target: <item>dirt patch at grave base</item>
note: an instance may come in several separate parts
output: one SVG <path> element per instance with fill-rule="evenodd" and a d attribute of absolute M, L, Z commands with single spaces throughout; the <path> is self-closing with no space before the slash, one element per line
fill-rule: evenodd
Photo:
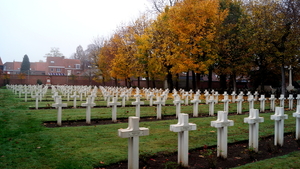
<path fill-rule="evenodd" d="M 294 151 L 300 151 L 300 141 L 295 140 L 294 134 L 290 133 L 285 134 L 284 143 L 283 147 L 274 146 L 274 137 L 272 136 L 260 138 L 259 145 L 259 149 L 258 154 L 248 148 L 248 141 L 242 141 L 234 143 L 228 144 L 228 155 L 227 159 L 216 158 L 216 146 L 210 147 L 205 146 L 198 149 L 190 150 L 189 153 L 189 165 L 188 169 L 209 168 L 215 168 L 222 169 L 235 167 L 262 160 L 275 157 L 284 155 Z M 177 168 L 185 168 L 178 166 L 177 161 L 177 153 L 161 152 L 154 156 L 140 156 L 139 167 L 145 169 Z M 113 169 L 118 168 L 123 169 L 127 169 L 128 164 L 126 160 L 126 162 L 121 162 L 108 166 L 96 167 L 93 169 Z"/>

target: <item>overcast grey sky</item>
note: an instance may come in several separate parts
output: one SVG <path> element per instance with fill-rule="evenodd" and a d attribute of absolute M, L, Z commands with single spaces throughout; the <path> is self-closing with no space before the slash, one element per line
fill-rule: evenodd
<path fill-rule="evenodd" d="M 0 0 L 0 56 L 3 62 L 22 61 L 25 54 L 27 54 L 31 62 L 37 62 L 40 60 L 45 60 L 44 55 L 50 52 L 51 47 L 58 47 L 65 57 L 70 57 L 76 51 L 76 47 L 81 45 L 85 51 L 87 45 L 92 43 L 94 38 L 98 36 L 102 36 L 106 37 L 112 34 L 121 23 L 127 23 L 138 17 L 143 12 L 150 8 L 148 0 Z"/>

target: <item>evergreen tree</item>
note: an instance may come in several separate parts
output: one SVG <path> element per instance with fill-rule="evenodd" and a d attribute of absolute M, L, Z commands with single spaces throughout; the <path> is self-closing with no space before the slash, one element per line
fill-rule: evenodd
<path fill-rule="evenodd" d="M 24 55 L 20 70 L 20 73 L 28 74 L 30 70 L 30 64 L 29 59 L 27 55 Z"/>

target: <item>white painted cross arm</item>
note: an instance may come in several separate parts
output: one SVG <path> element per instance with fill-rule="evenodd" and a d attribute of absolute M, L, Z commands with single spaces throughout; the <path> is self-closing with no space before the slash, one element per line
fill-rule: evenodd
<path fill-rule="evenodd" d="M 218 111 L 218 119 L 215 121 L 211 121 L 211 126 L 217 128 L 225 127 L 229 126 L 233 126 L 234 125 L 234 121 L 232 120 L 228 120 L 228 116 L 227 118 L 228 113 L 224 111 Z"/>
<path fill-rule="evenodd" d="M 275 120 L 276 121 L 284 119 L 288 119 L 288 115 L 286 114 L 284 114 L 284 109 L 281 107 L 276 107 L 275 112 L 275 114 L 273 115 L 271 115 L 271 120 Z"/>
<path fill-rule="evenodd" d="M 177 132 L 188 131 L 192 130 L 196 130 L 196 124 L 192 123 L 188 123 L 188 114 L 182 113 L 180 113 L 179 116 L 179 120 L 177 124 L 170 125 L 170 131 Z"/>
<path fill-rule="evenodd" d="M 123 138 L 127 138 L 139 136 L 144 136 L 149 135 L 149 129 L 144 127 L 139 127 L 139 117 L 129 117 L 129 124 L 128 128 L 124 129 L 118 129 L 118 133 L 119 137 Z"/>
<path fill-rule="evenodd" d="M 245 118 L 244 119 L 244 123 L 252 124 L 264 122 L 264 118 L 263 117 L 259 117 L 259 111 L 258 113 L 257 109 L 250 109 L 250 113 L 249 117 Z"/>

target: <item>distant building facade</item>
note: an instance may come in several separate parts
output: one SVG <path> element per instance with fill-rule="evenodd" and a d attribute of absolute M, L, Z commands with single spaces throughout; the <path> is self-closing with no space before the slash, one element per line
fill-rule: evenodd
<path fill-rule="evenodd" d="M 47 57 L 46 62 L 30 62 L 30 74 L 33 75 L 50 75 L 57 76 L 74 75 L 78 76 L 82 75 L 83 71 L 81 67 L 81 61 L 77 59 L 65 59 L 65 57 Z M 11 74 L 19 74 L 20 72 L 22 62 L 18 62 L 15 61 L 11 62 L 7 62 L 3 65 L 3 69 L 4 73 Z M 0 61 L 2 62 L 1 59 L 0 57 Z"/>

